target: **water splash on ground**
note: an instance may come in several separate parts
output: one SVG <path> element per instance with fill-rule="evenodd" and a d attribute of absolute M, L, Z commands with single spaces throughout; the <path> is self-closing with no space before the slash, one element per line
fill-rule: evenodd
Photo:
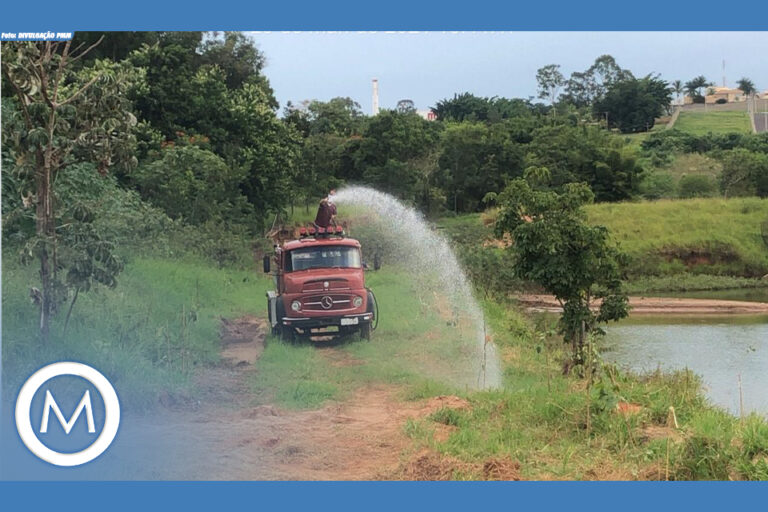
<path fill-rule="evenodd" d="M 360 207 L 375 217 L 375 221 L 385 236 L 386 251 L 412 273 L 420 291 L 431 290 L 438 299 L 449 303 L 455 327 L 461 331 L 467 331 L 467 356 L 465 361 L 455 361 L 468 367 L 464 373 L 468 376 L 461 384 L 474 389 L 501 388 L 501 367 L 495 346 L 490 340 L 490 332 L 486 324 L 483 312 L 474 296 L 471 285 L 447 240 L 433 230 L 418 211 L 405 205 L 392 196 L 368 187 L 352 186 L 339 190 L 335 200 L 337 204 Z M 339 217 L 345 217 L 342 210 Z"/>

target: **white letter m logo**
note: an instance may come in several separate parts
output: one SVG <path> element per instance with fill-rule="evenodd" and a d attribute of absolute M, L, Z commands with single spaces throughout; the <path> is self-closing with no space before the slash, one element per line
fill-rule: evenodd
<path fill-rule="evenodd" d="M 85 408 L 87 425 L 89 433 L 95 433 L 95 429 L 92 406 L 89 390 L 86 390 L 81 400 L 70 419 L 66 421 L 58 405 L 49 390 L 46 390 L 46 395 L 43 409 L 43 413 L 40 430 L 40 433 L 47 433 L 50 411 L 52 408 L 66 434 L 70 433 L 73 427 L 83 410 Z"/>

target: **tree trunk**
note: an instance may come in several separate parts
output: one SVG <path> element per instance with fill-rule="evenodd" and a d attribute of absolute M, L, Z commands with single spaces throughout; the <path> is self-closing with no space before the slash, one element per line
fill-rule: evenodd
<path fill-rule="evenodd" d="M 52 110 L 49 120 L 48 133 L 49 140 L 46 148 L 38 151 L 37 156 L 36 186 L 37 192 L 36 217 L 36 232 L 42 243 L 40 254 L 40 273 L 42 293 L 40 308 L 40 339 L 43 344 L 47 344 L 49 340 L 51 318 L 55 310 L 55 293 L 57 264 L 56 253 L 56 239 L 52 174 L 53 160 L 53 127 L 55 123 L 55 110 Z"/>
<path fill-rule="evenodd" d="M 48 343 L 50 328 L 50 320 L 54 307 L 55 237 L 51 183 L 51 170 L 42 154 L 39 154 L 38 161 L 43 164 L 38 167 L 36 179 L 38 198 L 36 208 L 36 231 L 41 240 L 40 257 L 41 298 L 40 311 L 40 339 L 43 344 Z"/>
<path fill-rule="evenodd" d="M 62 336 L 65 337 L 70 319 L 73 309 L 78 297 L 80 288 L 77 287 L 73 298 L 70 304 L 67 314 L 65 322 Z"/>

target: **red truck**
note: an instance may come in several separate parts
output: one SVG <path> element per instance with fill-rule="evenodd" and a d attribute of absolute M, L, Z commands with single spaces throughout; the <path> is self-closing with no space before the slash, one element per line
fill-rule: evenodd
<path fill-rule="evenodd" d="M 355 239 L 346 237 L 342 226 L 324 228 L 300 228 L 296 239 L 276 244 L 274 257 L 264 256 L 264 273 L 270 273 L 271 261 L 275 262 L 275 290 L 267 292 L 269 320 L 274 333 L 291 342 L 297 336 L 344 335 L 358 332 L 361 338 L 369 340 L 375 327 L 378 312 L 374 294 L 365 285 L 364 269 L 360 243 Z"/>

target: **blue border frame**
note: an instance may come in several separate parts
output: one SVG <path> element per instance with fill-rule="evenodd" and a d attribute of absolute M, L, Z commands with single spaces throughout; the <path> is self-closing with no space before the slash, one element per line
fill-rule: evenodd
<path fill-rule="evenodd" d="M 384 510 L 389 512 L 401 510 L 459 510 L 468 511 L 500 505 L 501 510 L 599 510 L 604 509 L 625 511 L 674 510 L 692 510 L 694 506 L 705 505 L 704 509 L 732 510 L 741 506 L 764 503 L 767 486 L 762 484 L 699 482 L 664 483 L 494 482 L 253 482 L 36 482 L 0 483 L 0 505 L 19 505 L 9 510 L 23 510 L 34 504 L 34 510 L 83 510 L 101 503 L 104 510 L 132 510 L 155 509 L 159 503 L 174 503 L 174 509 L 228 510 L 228 505 L 248 505 L 250 509 L 313 510 L 328 507 L 339 511 L 348 510 L 361 511 Z"/>
<path fill-rule="evenodd" d="M 173 3 L 142 0 L 131 2 L 109 2 L 90 0 L 76 4 L 48 0 L 36 3 L 14 1 L 3 4 L 0 31 L 163 30 L 499 30 L 582 30 L 586 31 L 627 30 L 768 30 L 768 19 L 764 3 L 735 3 L 713 16 L 714 1 L 696 3 L 647 1 L 640 4 L 603 0 L 588 3 L 572 1 L 512 3 L 500 4 L 486 0 L 472 2 L 471 7 L 434 1 L 417 3 L 398 0 L 383 2 L 342 1 L 331 4 L 317 0 L 242 4 L 230 1 L 208 2 Z M 336 510 L 463 509 L 497 506 L 507 509 L 608 509 L 649 511 L 654 509 L 687 510 L 695 506 L 728 510 L 765 501 L 768 483 L 654 483 L 506 482 L 460 483 L 402 482 L 219 482 L 0 482 L 0 510 L 46 509 L 83 509 L 98 503 L 108 510 L 135 510 L 158 507 L 161 502 L 196 509 L 220 510 L 236 504 L 251 508 L 310 509 L 332 507 Z"/>
<path fill-rule="evenodd" d="M 768 30 L 764 3 L 734 3 L 723 9 L 723 3 L 710 0 L 692 3 L 651 0 L 640 2 L 620 2 L 612 0 L 528 2 L 477 0 L 468 5 L 432 0 L 417 2 L 402 0 L 373 1 L 347 0 L 336 1 L 296 0 L 289 2 L 236 2 L 225 0 L 214 3 L 195 1 L 182 2 L 139 0 L 128 2 L 105 2 L 101 0 L 87 0 L 75 3 L 43 0 L 34 4 L 33 12 L 29 3 L 17 1 L 6 2 L 2 7 L 1 31 L 152 30 L 342 30 L 346 31 L 369 30 L 563 30 L 606 31 L 640 30 Z"/>

